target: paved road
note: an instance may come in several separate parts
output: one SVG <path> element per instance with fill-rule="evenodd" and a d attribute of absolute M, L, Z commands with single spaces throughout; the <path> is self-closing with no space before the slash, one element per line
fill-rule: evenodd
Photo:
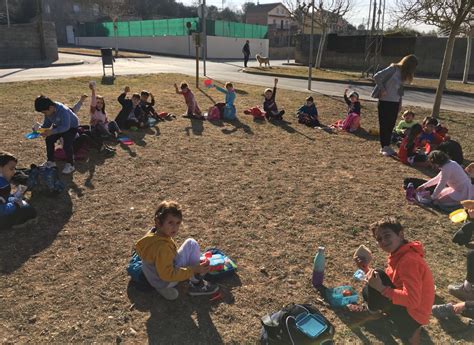
<path fill-rule="evenodd" d="M 0 83 L 7 82 L 46 79 L 57 79 L 84 76 L 102 76 L 102 70 L 101 58 L 96 57 L 82 56 L 66 54 L 60 54 L 60 57 L 69 59 L 73 58 L 85 60 L 83 65 L 25 69 L 0 69 Z M 190 59 L 156 56 L 146 59 L 118 59 L 115 65 L 116 75 L 122 75 L 156 73 L 180 73 L 192 75 L 196 72 L 194 60 Z M 264 86 L 271 86 L 273 77 L 247 74 L 241 72 L 242 63 L 233 61 L 221 62 L 207 62 L 207 77 L 222 81 L 232 81 L 238 83 L 245 83 Z M 442 109 L 474 113 L 474 100 L 468 97 L 448 95 L 443 96 Z M 431 109 L 435 94 L 407 90 L 403 100 L 405 105 L 414 105 Z M 342 84 L 312 81 L 312 93 L 320 93 L 331 96 L 341 96 L 347 84 Z M 295 79 L 279 78 L 279 88 L 307 92 L 307 81 Z M 351 86 L 351 88 L 359 92 L 361 99 L 370 99 L 371 86 Z M 272 65 L 281 65 L 284 61 L 272 61 Z M 249 66 L 255 66 L 256 62 L 251 61 Z"/>

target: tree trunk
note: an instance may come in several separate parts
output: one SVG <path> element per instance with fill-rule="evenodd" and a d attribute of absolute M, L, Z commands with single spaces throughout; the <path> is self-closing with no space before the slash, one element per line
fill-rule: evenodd
<path fill-rule="evenodd" d="M 438 118 L 439 114 L 443 92 L 445 88 L 451 63 L 457 29 L 451 27 L 451 31 L 447 41 L 441 71 L 432 112 L 432 116 Z"/>
<path fill-rule="evenodd" d="M 471 53 L 472 47 L 472 37 L 471 37 L 473 33 L 471 32 L 467 37 L 467 42 L 466 57 L 464 69 L 463 78 L 463 83 L 466 84 L 468 83 L 469 72 L 470 66 Z"/>
<path fill-rule="evenodd" d="M 316 59 L 315 66 L 316 68 L 320 68 L 321 66 L 322 57 L 325 45 L 326 39 L 326 30 L 323 29 L 320 40 L 317 54 Z"/>

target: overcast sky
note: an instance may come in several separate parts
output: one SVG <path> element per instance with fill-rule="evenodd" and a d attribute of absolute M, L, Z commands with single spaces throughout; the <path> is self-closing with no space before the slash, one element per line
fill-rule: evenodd
<path fill-rule="evenodd" d="M 369 12 L 370 0 L 352 0 L 354 4 L 354 8 L 350 15 L 346 16 L 349 22 L 355 26 L 357 26 L 362 23 L 366 24 Z M 393 24 L 388 22 L 391 18 L 391 11 L 395 8 L 396 0 L 386 0 L 386 13 L 385 28 Z M 225 0 L 224 6 L 227 7 L 227 6 L 234 9 L 240 9 L 242 4 L 251 0 Z M 206 0 L 206 5 L 214 5 L 219 8 L 223 7 L 222 6 L 222 0 Z M 428 31 L 434 28 L 427 25 L 411 25 L 415 28 L 420 31 Z M 197 2 L 197 0 L 179 0 L 177 1 L 189 5 Z M 261 0 L 259 4 L 270 3 L 274 3 L 279 1 L 277 0 Z M 307 0 L 308 3 L 311 0 Z M 284 0 L 281 2 L 285 3 Z M 257 2 L 256 0 L 253 1 Z"/>

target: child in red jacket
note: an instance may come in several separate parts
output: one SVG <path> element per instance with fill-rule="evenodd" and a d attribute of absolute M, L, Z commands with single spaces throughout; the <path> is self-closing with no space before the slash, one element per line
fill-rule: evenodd
<path fill-rule="evenodd" d="M 422 243 L 416 241 L 410 242 L 405 239 L 402 225 L 393 217 L 388 217 L 371 225 L 371 230 L 381 249 L 389 254 L 387 268 L 383 270 L 369 268 L 367 263 L 357 257 L 355 259 L 358 266 L 366 270 L 368 283 L 363 290 L 363 297 L 367 302 L 369 311 L 380 311 L 388 315 L 391 320 L 397 325 L 401 338 L 409 344 L 420 344 L 421 326 L 428 323 L 435 295 L 433 278 L 430 269 L 423 258 L 424 254 Z"/>

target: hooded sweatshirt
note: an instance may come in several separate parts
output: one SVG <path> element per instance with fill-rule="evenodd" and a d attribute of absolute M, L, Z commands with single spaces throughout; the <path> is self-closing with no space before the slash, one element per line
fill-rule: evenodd
<path fill-rule="evenodd" d="M 151 285 L 157 288 L 162 288 L 167 286 L 166 282 L 177 282 L 187 280 L 193 276 L 193 270 L 189 267 L 174 267 L 174 259 L 177 254 L 177 245 L 171 237 L 158 234 L 152 230 L 137 242 L 135 247 L 136 251 L 143 262 L 143 271 L 147 279 Z"/>
<path fill-rule="evenodd" d="M 395 289 L 387 287 L 383 290 L 382 295 L 390 299 L 394 304 L 406 307 L 408 314 L 419 323 L 423 325 L 428 323 L 431 313 L 431 309 L 435 299 L 434 283 L 432 274 L 423 257 L 424 255 L 423 245 L 419 242 L 415 241 L 404 244 L 396 251 L 388 256 L 388 265 L 385 271 L 395 286 Z"/>

